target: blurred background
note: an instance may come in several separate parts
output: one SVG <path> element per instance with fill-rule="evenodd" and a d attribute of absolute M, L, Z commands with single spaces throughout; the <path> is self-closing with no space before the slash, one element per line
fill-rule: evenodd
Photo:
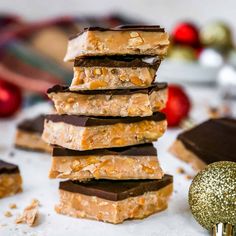
<path fill-rule="evenodd" d="M 236 29 L 235 14 L 236 4 L 235 0 L 207 0 L 203 1 L 185 0 L 122 0 L 118 1 L 112 0 L 85 0 L 51 0 L 47 1 L 35 0 L 0 0 L 0 117 L 10 117 L 25 108 L 47 99 L 45 95 L 46 89 L 56 83 L 69 84 L 73 76 L 72 64 L 63 62 L 68 37 L 76 33 L 81 29 L 90 25 L 112 27 L 122 24 L 160 24 L 171 34 L 171 44 L 167 58 L 161 65 L 157 73 L 157 80 L 162 81 L 167 81 L 171 84 L 178 84 L 184 87 L 190 100 L 200 100 L 206 103 L 212 115 L 235 115 L 236 83 Z"/>

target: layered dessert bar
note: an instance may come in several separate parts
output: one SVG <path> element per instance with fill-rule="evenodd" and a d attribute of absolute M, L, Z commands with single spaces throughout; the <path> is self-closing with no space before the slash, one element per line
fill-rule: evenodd
<path fill-rule="evenodd" d="M 103 148 L 119 147 L 135 145 L 145 143 L 149 143 L 156 140 L 163 135 L 167 127 L 167 122 L 164 113 L 156 112 L 154 115 L 146 117 L 94 117 L 71 115 L 59 115 L 55 114 L 46 116 L 45 119 L 44 129 L 42 137 L 45 142 L 74 150 L 87 150 Z"/>
<path fill-rule="evenodd" d="M 147 88 L 139 89 L 127 89 L 105 90 L 90 90 L 70 91 L 68 87 L 64 87 L 59 85 L 54 86 L 47 91 L 49 97 L 54 103 L 55 108 L 58 114 L 80 115 L 95 116 L 149 116 L 153 115 L 153 113 L 162 109 L 165 107 L 167 100 L 167 83 L 155 83 Z"/>
<path fill-rule="evenodd" d="M 150 58 L 129 56 L 120 57 L 116 56 L 112 57 L 99 57 L 77 58 L 74 63 L 74 76 L 71 84 L 69 89 L 74 91 L 81 90 L 110 89 L 146 87 L 151 85 L 155 78 L 156 72 L 159 66 L 161 61 L 155 57 Z"/>
<path fill-rule="evenodd" d="M 104 149 L 100 149 L 85 151 L 77 151 L 66 149 L 59 147 L 54 147 L 52 155 L 52 163 L 49 178 L 63 178 L 82 181 L 88 180 L 93 178 L 98 179 L 111 179 L 115 180 L 126 179 L 158 179 L 162 178 L 164 174 L 159 164 L 157 157 L 157 152 L 152 144 L 144 144 L 135 146 L 118 148 Z"/>
<path fill-rule="evenodd" d="M 236 120 L 231 118 L 221 118 L 219 119 L 212 119 L 205 122 L 193 128 L 178 135 L 177 139 L 171 147 L 170 150 L 175 156 L 184 161 L 191 164 L 192 167 L 197 170 L 201 170 L 208 164 L 219 161 L 236 161 Z"/>
<path fill-rule="evenodd" d="M 134 55 L 153 56 L 158 56 L 162 57 L 166 55 L 169 43 L 169 37 L 162 27 L 156 25 L 150 26 L 126 25 L 128 26 L 121 26 L 114 28 L 108 28 L 92 27 L 86 28 L 78 34 L 70 38 L 65 58 L 63 59 L 66 61 L 72 61 L 79 57 L 92 56 Z"/>
<path fill-rule="evenodd" d="M 22 180 L 18 166 L 10 163 L 0 160 L 0 198 L 1 198 L 15 194 L 21 191 L 22 191 Z"/>
<path fill-rule="evenodd" d="M 69 181 L 61 182 L 59 188 L 60 202 L 55 208 L 58 213 L 68 215 L 73 217 L 86 218 L 117 224 L 122 222 L 127 219 L 142 219 L 154 213 L 166 209 L 168 205 L 168 200 L 172 193 L 173 189 L 173 177 L 169 175 L 165 175 L 161 180 L 137 180 L 119 181 L 103 180 L 91 181 L 86 183 L 74 182 L 70 180 Z"/>
<path fill-rule="evenodd" d="M 46 152 L 51 152 L 52 150 L 51 146 L 42 140 L 41 136 L 43 131 L 44 125 L 44 115 L 40 115 L 32 119 L 26 119 L 17 125 L 17 128 L 15 140 L 15 147 L 27 150 L 39 151 Z"/>

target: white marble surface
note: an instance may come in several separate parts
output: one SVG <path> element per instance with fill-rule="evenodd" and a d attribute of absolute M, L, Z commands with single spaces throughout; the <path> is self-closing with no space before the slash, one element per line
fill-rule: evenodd
<path fill-rule="evenodd" d="M 195 222 L 189 210 L 187 198 L 188 190 L 191 181 L 186 179 L 184 175 L 175 173 L 178 167 L 183 167 L 189 175 L 193 173 L 190 167 L 176 159 L 167 152 L 168 148 L 174 140 L 179 130 L 169 130 L 159 142 L 155 144 L 158 149 L 159 158 L 162 166 L 166 173 L 174 174 L 174 182 L 175 190 L 167 210 L 149 217 L 143 220 L 127 221 L 119 225 L 115 225 L 88 220 L 76 219 L 65 216 L 59 215 L 54 212 L 54 206 L 58 201 L 58 180 L 48 180 L 48 172 L 50 165 L 50 157 L 46 154 L 35 153 L 16 150 L 11 147 L 14 139 L 15 127 L 16 122 L 24 117 L 33 116 L 44 111 L 46 112 L 50 109 L 47 104 L 40 104 L 21 113 L 17 118 L 10 121 L 0 121 L 0 158 L 19 165 L 24 181 L 23 192 L 14 196 L 0 200 L 0 235 L 3 236 L 63 236 L 67 235 L 74 236 L 80 235 L 82 236 L 101 235 L 119 236 L 117 235 L 129 236 L 133 235 L 140 236 L 174 236 L 178 235 L 185 236 L 190 236 L 210 235 Z M 193 110 L 191 115 L 195 120 L 200 121 L 206 118 L 206 104 L 212 101 L 217 101 L 215 89 L 197 88 L 189 88 L 188 91 L 193 100 Z M 37 198 L 41 203 L 39 225 L 30 229 L 27 225 L 16 225 L 14 222 L 16 216 L 33 198 Z M 9 210 L 9 203 L 16 203 L 18 208 L 10 211 L 14 214 L 11 218 L 4 217 L 4 212 Z M 14 154 L 12 157 L 10 153 Z"/>

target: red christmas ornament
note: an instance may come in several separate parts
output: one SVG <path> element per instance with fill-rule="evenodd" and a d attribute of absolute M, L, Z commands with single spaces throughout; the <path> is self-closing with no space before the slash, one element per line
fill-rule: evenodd
<path fill-rule="evenodd" d="M 174 43 L 179 44 L 187 45 L 193 47 L 198 47 L 199 45 L 199 33 L 197 28 L 194 24 L 186 22 L 183 22 L 176 26 L 172 33 L 172 36 Z"/>
<path fill-rule="evenodd" d="M 172 127 L 177 126 L 179 125 L 182 120 L 188 116 L 191 106 L 190 100 L 189 99 L 187 95 L 184 91 L 181 86 L 175 85 L 169 85 L 168 90 L 168 99 L 167 103 L 166 108 L 161 111 L 166 114 L 167 118 L 168 126 Z"/>
<path fill-rule="evenodd" d="M 10 83 L 0 79 L 0 117 L 7 117 L 11 116 L 16 113 L 16 112 L 20 107 L 22 103 L 22 94 L 20 89 L 16 86 Z"/>

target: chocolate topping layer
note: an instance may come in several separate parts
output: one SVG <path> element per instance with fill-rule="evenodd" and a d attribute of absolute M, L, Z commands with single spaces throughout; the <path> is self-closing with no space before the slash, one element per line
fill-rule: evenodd
<path fill-rule="evenodd" d="M 78 58 L 74 60 L 74 67 L 116 67 L 121 68 L 132 67 L 145 67 L 152 68 L 155 70 L 157 70 L 161 62 L 161 60 L 157 59 L 155 59 L 149 63 L 146 59 L 145 57 L 126 56 L 120 57 L 122 56 L 113 56 L 109 57 L 103 56 L 99 56 L 95 57 Z"/>
<path fill-rule="evenodd" d="M 22 122 L 17 125 L 17 128 L 24 131 L 31 132 L 41 133 L 43 132 L 44 124 L 44 120 L 45 116 L 44 115 L 40 115 L 32 119 L 26 119 L 22 121 Z"/>
<path fill-rule="evenodd" d="M 179 135 L 177 138 L 179 140 L 183 143 L 186 148 L 195 154 L 203 161 L 207 164 L 218 161 L 236 161 L 236 120 L 229 118 L 222 118 L 220 119 L 212 119 L 205 122 L 195 127 L 194 128 Z"/>
<path fill-rule="evenodd" d="M 119 123 L 133 123 L 143 121 L 145 120 L 150 121 L 162 121 L 166 119 L 165 113 L 157 112 L 153 114 L 155 115 L 144 117 L 95 117 L 72 115 L 60 115 L 54 114 L 50 115 L 46 115 L 45 119 L 47 123 L 49 120 L 53 122 L 62 122 L 76 126 L 80 126 L 84 127 L 93 126 L 107 125 L 111 125 Z"/>
<path fill-rule="evenodd" d="M 48 95 L 50 93 L 68 92 L 81 94 L 88 95 L 104 94 L 105 95 L 129 95 L 139 93 L 146 94 L 150 94 L 154 91 L 162 90 L 167 88 L 167 83 L 153 83 L 152 85 L 146 88 L 139 89 L 141 88 L 135 89 L 116 89 L 92 90 L 86 90 L 74 91 L 70 91 L 69 87 L 66 86 L 56 85 L 51 88 L 50 87 L 47 91 Z"/>
<path fill-rule="evenodd" d="M 117 180 L 113 181 L 109 180 L 102 180 L 90 181 L 86 183 L 81 182 L 71 181 L 60 182 L 59 189 L 75 193 L 78 193 L 90 196 L 94 196 L 105 199 L 113 201 L 117 201 L 132 197 L 138 196 L 144 194 L 145 192 L 156 191 L 172 183 L 173 183 L 173 177 L 169 175 L 164 175 L 163 179 L 157 180 L 127 180 L 123 181 Z"/>
<path fill-rule="evenodd" d="M 83 151 L 78 151 L 67 149 L 61 147 L 55 146 L 53 149 L 53 156 L 72 156 L 101 155 L 107 155 L 134 156 L 154 156 L 158 155 L 156 150 L 152 144 L 143 144 L 141 145 L 137 145 L 129 147 L 112 148 L 108 149 L 99 149 Z"/>
<path fill-rule="evenodd" d="M 0 160 L 0 174 L 10 174 L 19 173 L 19 169 L 17 165 L 5 162 L 5 161 Z"/>
<path fill-rule="evenodd" d="M 102 31 L 100 32 L 107 31 L 138 31 L 155 32 L 165 32 L 164 28 L 162 28 L 158 25 L 121 25 L 114 28 L 110 28 L 96 27 L 87 27 L 85 28 L 77 34 L 75 35 L 73 35 L 68 39 L 71 40 L 84 33 L 84 32 L 91 31 Z"/>

